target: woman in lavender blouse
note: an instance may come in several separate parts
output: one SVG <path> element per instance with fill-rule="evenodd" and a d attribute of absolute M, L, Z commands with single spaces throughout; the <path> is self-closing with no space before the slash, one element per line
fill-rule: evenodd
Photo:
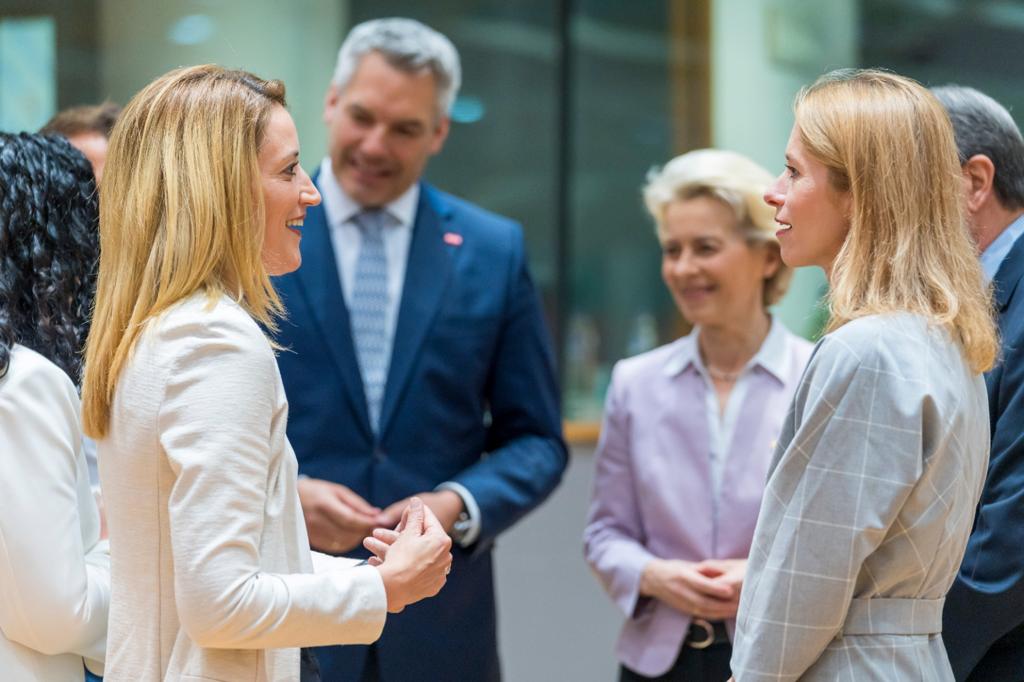
<path fill-rule="evenodd" d="M 772 212 L 760 198 L 773 177 L 765 170 L 740 154 L 711 149 L 686 153 L 650 175 L 643 197 L 655 221 L 662 252 L 661 275 L 683 316 L 695 326 L 692 333 L 672 343 L 618 363 L 614 369 L 597 456 L 595 488 L 584 539 L 586 559 L 626 619 L 616 650 L 622 666 L 619 680 L 725 680 L 730 674 L 731 634 L 770 457 L 795 388 L 810 354 L 811 344 L 789 332 L 767 311 L 785 292 L 792 273 L 781 261 Z"/>

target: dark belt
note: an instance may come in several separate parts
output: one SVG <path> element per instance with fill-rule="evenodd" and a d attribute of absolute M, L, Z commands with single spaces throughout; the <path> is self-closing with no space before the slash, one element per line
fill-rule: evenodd
<path fill-rule="evenodd" d="M 724 621 L 710 622 L 704 619 L 696 618 L 691 621 L 687 636 L 684 643 L 688 647 L 695 649 L 704 649 L 716 643 L 728 643 L 728 635 Z"/>

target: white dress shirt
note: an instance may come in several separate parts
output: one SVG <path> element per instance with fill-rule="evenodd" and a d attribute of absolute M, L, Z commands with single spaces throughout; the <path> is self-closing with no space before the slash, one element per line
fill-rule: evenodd
<path fill-rule="evenodd" d="M 713 516 L 717 519 L 720 503 L 723 474 L 741 409 L 757 367 L 766 372 L 781 384 L 785 384 L 789 363 L 787 343 L 788 333 L 777 317 L 772 317 L 768 333 L 757 352 L 742 369 L 730 393 L 723 412 L 714 383 L 702 359 L 698 345 L 700 327 L 696 328 L 680 342 L 677 353 L 666 367 L 666 374 L 671 376 L 681 371 L 692 363 L 707 386 L 704 405 L 709 435 L 709 464 L 712 483 Z"/>
<path fill-rule="evenodd" d="M 319 169 L 318 183 L 327 220 L 346 306 L 351 310 L 357 262 L 363 235 L 354 219 L 365 209 L 349 197 L 340 186 L 333 172 L 330 158 L 324 158 Z M 418 182 L 394 200 L 382 207 L 388 219 L 383 234 L 387 266 L 387 284 L 388 300 L 385 312 L 385 355 L 390 361 L 404 282 L 406 268 L 420 190 Z M 461 484 L 449 481 L 438 486 L 437 490 L 451 490 L 461 497 L 469 519 L 468 529 L 458 543 L 463 546 L 470 546 L 480 533 L 480 511 L 473 495 Z"/>
<path fill-rule="evenodd" d="M 393 201 L 382 207 L 386 217 L 383 233 L 384 248 L 387 264 L 387 287 L 388 299 L 385 311 L 385 357 L 390 358 L 394 338 L 419 194 L 419 185 L 415 182 L 410 188 Z M 362 234 L 354 219 L 365 209 L 345 194 L 332 172 L 330 159 L 326 158 L 322 162 L 318 180 L 346 306 L 351 310 L 357 262 L 362 241 Z"/>

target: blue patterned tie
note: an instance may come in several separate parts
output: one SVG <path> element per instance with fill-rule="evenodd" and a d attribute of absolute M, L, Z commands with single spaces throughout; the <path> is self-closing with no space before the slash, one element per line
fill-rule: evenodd
<path fill-rule="evenodd" d="M 385 386 L 389 360 L 385 353 L 386 340 L 385 319 L 388 302 L 387 281 L 387 264 L 383 238 L 383 232 L 386 215 L 381 209 L 368 209 L 357 215 L 354 220 L 360 230 L 362 237 L 356 268 L 350 315 L 354 340 L 365 392 L 370 421 L 375 434 L 378 430 L 381 405 Z"/>

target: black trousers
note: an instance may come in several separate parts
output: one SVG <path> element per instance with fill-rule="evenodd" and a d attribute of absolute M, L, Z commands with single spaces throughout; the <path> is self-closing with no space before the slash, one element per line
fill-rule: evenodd
<path fill-rule="evenodd" d="M 312 650 L 307 648 L 302 648 L 300 654 L 300 682 L 321 682 L 321 680 L 318 662 Z"/>
<path fill-rule="evenodd" d="M 379 682 L 381 675 L 377 648 L 375 644 L 371 644 L 368 648 L 368 650 L 361 678 L 361 682 Z"/>
<path fill-rule="evenodd" d="M 624 666 L 620 668 L 619 682 L 691 682 L 726 682 L 731 676 L 730 662 L 732 650 L 731 645 L 726 641 L 712 644 L 704 649 L 695 649 L 684 644 L 673 666 L 663 675 L 656 677 L 649 677 L 641 675 Z"/>

